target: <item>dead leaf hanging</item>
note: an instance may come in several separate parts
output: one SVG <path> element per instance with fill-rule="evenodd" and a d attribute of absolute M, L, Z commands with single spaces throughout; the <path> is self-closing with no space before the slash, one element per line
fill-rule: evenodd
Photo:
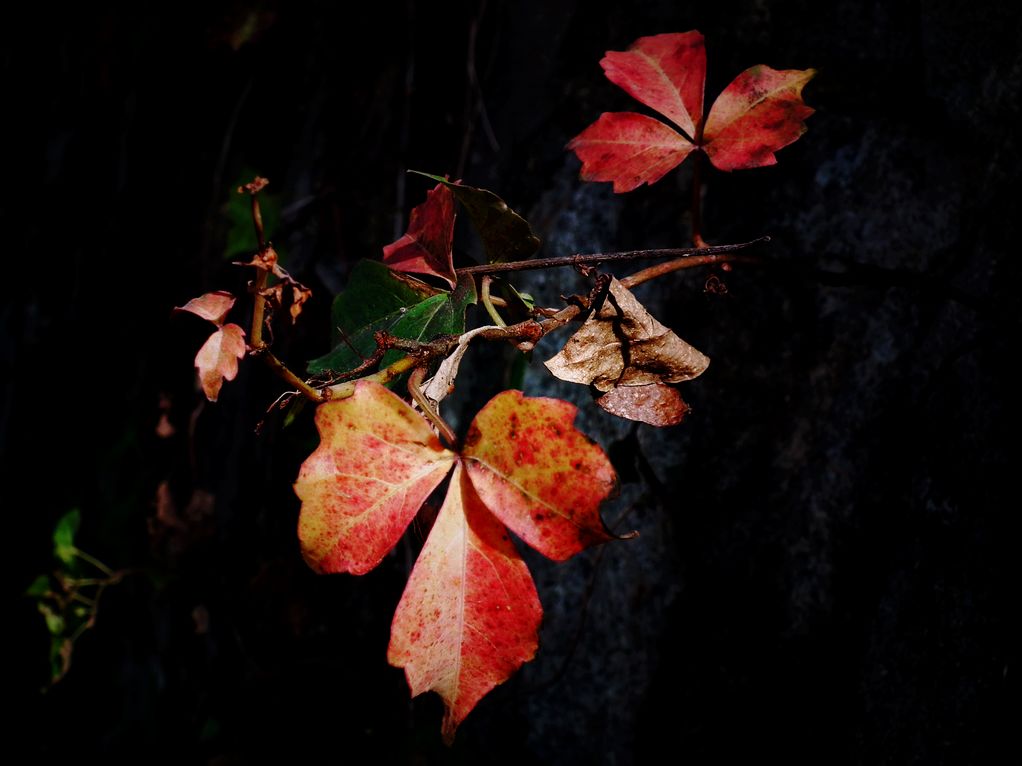
<path fill-rule="evenodd" d="M 709 359 L 651 316 L 637 299 L 617 279 L 613 279 L 603 304 L 568 341 L 564 348 L 545 364 L 552 374 L 563 380 L 596 387 L 600 391 L 607 392 L 619 386 L 641 386 L 656 383 L 677 383 L 693 379 L 703 373 L 709 364 Z"/>

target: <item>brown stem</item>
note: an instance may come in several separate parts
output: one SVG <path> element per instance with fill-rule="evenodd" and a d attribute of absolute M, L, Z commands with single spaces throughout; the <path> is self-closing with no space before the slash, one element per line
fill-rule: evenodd
<path fill-rule="evenodd" d="M 269 275 L 269 271 L 265 269 L 257 269 L 257 274 L 253 288 L 254 294 L 254 300 L 250 340 L 251 346 L 258 350 L 266 347 L 262 337 L 265 313 L 266 299 L 262 293 L 266 287 Z M 257 191 L 251 191 L 251 210 L 252 218 L 260 253 L 265 250 L 265 241 L 263 224 Z"/>
<path fill-rule="evenodd" d="M 255 355 L 259 356 L 270 369 L 290 385 L 294 387 L 307 398 L 316 403 L 321 403 L 329 399 L 329 394 L 314 388 L 300 378 L 294 373 L 266 347 L 264 346 L 259 349 L 255 349 Z"/>
<path fill-rule="evenodd" d="M 695 152 L 693 171 L 692 188 L 691 227 L 693 245 L 698 248 L 707 248 L 708 246 L 701 236 L 701 181 L 702 151 Z M 701 125 L 698 133 L 701 137 L 702 130 Z"/>
<path fill-rule="evenodd" d="M 480 265 L 456 269 L 456 274 L 491 274 L 508 272 L 573 266 L 592 265 L 611 262 L 661 258 L 674 258 L 731 253 L 770 241 L 769 237 L 765 236 L 743 243 L 706 247 L 655 249 L 627 251 L 608 253 L 584 254 Z"/>
<path fill-rule="evenodd" d="M 695 256 L 673 260 L 644 269 L 619 280 L 622 285 L 628 289 L 674 271 L 706 265 L 729 262 L 746 263 L 758 263 L 762 260 L 757 257 L 725 254 L 713 255 Z"/>
<path fill-rule="evenodd" d="M 422 392 L 421 388 L 425 372 L 425 367 L 419 366 L 413 370 L 408 380 L 408 389 L 409 393 L 418 405 L 424 414 L 438 430 L 448 447 L 455 448 L 457 444 L 457 437 L 451 428 L 442 418 Z"/>

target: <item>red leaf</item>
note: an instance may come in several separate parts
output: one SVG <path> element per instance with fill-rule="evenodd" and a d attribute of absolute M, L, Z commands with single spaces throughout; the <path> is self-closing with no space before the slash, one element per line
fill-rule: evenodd
<path fill-rule="evenodd" d="M 424 501 L 447 474 L 456 455 L 444 449 L 426 421 L 390 390 L 372 381 L 358 381 L 352 397 L 319 405 L 315 420 L 321 439 L 319 446 L 303 463 L 294 489 L 302 501 L 298 534 L 305 558 L 312 568 L 321 572 L 349 572 L 361 575 L 373 569 L 396 543 Z"/>
<path fill-rule="evenodd" d="M 614 538 L 606 529 L 599 514 L 599 505 L 616 486 L 616 475 L 603 451 L 572 426 L 578 408 L 568 402 L 547 398 L 525 398 L 519 391 L 509 390 L 496 395 L 476 416 L 469 428 L 462 452 L 469 477 L 483 502 L 503 522 L 531 546 L 551 559 L 564 560 L 590 546 Z"/>
<path fill-rule="evenodd" d="M 236 324 L 231 323 L 222 327 L 208 338 L 195 357 L 195 363 L 203 390 L 210 401 L 216 401 L 221 387 L 224 380 L 230 381 L 236 377 L 238 370 L 238 360 L 243 357 L 246 351 L 244 330 Z"/>
<path fill-rule="evenodd" d="M 606 113 L 570 142 L 567 147 L 575 152 L 583 164 L 581 172 L 582 179 L 588 181 L 613 181 L 615 193 L 629 192 L 644 183 L 652 184 L 683 161 L 696 147 L 680 134 L 660 121 L 636 113 Z"/>
<path fill-rule="evenodd" d="M 653 383 L 648 385 L 634 386 L 619 386 L 596 399 L 596 404 L 606 411 L 619 417 L 642 422 L 659 427 L 671 426 L 680 423 L 689 409 L 676 388 L 660 383 Z"/>
<path fill-rule="evenodd" d="M 815 112 L 800 99 L 803 87 L 815 74 L 815 70 L 775 70 L 763 65 L 752 67 L 741 74 L 723 91 L 711 108 L 704 131 L 705 151 L 716 168 L 727 171 L 777 164 L 774 152 L 798 139 L 806 130 L 803 120 Z"/>
<path fill-rule="evenodd" d="M 607 78 L 639 101 L 669 118 L 693 139 L 697 136 L 697 126 L 702 117 L 706 62 L 703 36 L 697 30 L 684 33 L 666 34 L 639 38 L 624 52 L 608 51 L 601 63 Z"/>
<path fill-rule="evenodd" d="M 626 52 L 608 51 L 601 63 L 608 78 L 638 100 L 670 119 L 688 135 L 684 136 L 665 123 L 634 113 L 606 113 L 568 144 L 582 162 L 581 178 L 588 181 L 613 181 L 615 193 L 630 191 L 643 183 L 652 184 L 683 161 L 696 148 L 704 150 L 716 167 L 727 171 L 775 164 L 774 152 L 794 141 L 805 131 L 803 120 L 814 111 L 801 101 L 801 88 L 814 76 L 815 70 L 791 70 L 780 72 L 765 66 L 752 67 L 734 80 L 711 107 L 709 118 L 703 129 L 703 92 L 706 64 L 702 35 L 697 31 L 639 38 Z"/>
<path fill-rule="evenodd" d="M 453 265 L 452 246 L 455 217 L 455 204 L 453 192 L 443 184 L 438 184 L 434 189 L 428 192 L 426 201 L 412 210 L 407 233 L 399 239 L 383 248 L 383 262 L 396 271 L 433 275 L 446 280 L 453 288 L 457 281 Z"/>
<path fill-rule="evenodd" d="M 235 303 L 235 297 L 228 292 L 222 291 L 212 292 L 191 300 L 182 307 L 175 307 L 174 311 L 184 311 L 192 313 L 221 327 L 226 316 Z"/>
<path fill-rule="evenodd" d="M 431 689 L 442 697 L 446 708 L 441 733 L 449 745 L 459 724 L 485 694 L 506 680 L 536 653 L 542 609 L 531 576 L 504 527 L 488 512 L 458 463 L 454 471 L 447 496 L 406 586 L 393 621 L 387 660 L 393 665 L 404 668 L 413 697 Z"/>

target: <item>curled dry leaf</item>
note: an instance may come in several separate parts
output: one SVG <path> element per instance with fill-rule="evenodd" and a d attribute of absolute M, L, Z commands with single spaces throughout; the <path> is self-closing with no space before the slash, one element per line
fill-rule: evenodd
<path fill-rule="evenodd" d="M 689 409 L 676 388 L 660 383 L 641 386 L 619 386 L 596 399 L 596 403 L 606 411 L 621 418 L 643 422 L 658 427 L 672 426 L 681 422 Z"/>
<path fill-rule="evenodd" d="M 236 377 L 238 370 L 238 360 L 246 354 L 245 331 L 238 325 L 231 323 L 222 327 L 210 336 L 195 357 L 195 363 L 203 390 L 210 401 L 216 401 L 224 380 L 231 381 Z"/>
<path fill-rule="evenodd" d="M 408 581 L 393 621 L 387 659 L 392 665 L 404 668 L 413 697 L 431 689 L 440 695 L 446 708 L 441 732 L 446 743 L 451 744 L 458 725 L 485 694 L 509 678 L 524 663 L 532 659 L 538 647 L 538 630 L 543 611 L 532 578 L 503 524 L 489 513 L 459 464 L 455 468 L 447 496 Z"/>
<path fill-rule="evenodd" d="M 606 299 L 601 306 L 568 341 L 564 348 L 544 364 L 554 376 L 566 381 L 595 386 L 598 390 L 606 392 L 620 386 L 637 386 L 655 383 L 677 383 L 695 378 L 708 368 L 709 359 L 651 316 L 637 299 L 616 279 L 612 279 Z"/>
<path fill-rule="evenodd" d="M 224 291 L 215 291 L 193 299 L 181 307 L 175 307 L 174 311 L 183 311 L 191 313 L 209 321 L 218 326 L 222 326 L 227 314 L 233 306 L 236 299 L 231 293 Z"/>
<path fill-rule="evenodd" d="M 499 329 L 495 324 L 476 328 L 462 335 L 458 340 L 458 345 L 452 353 L 442 361 L 433 377 L 427 381 L 422 390 L 424 395 L 436 405 L 453 392 L 455 380 L 457 376 L 462 358 L 467 350 L 469 344 L 473 338 L 488 330 Z"/>
<path fill-rule="evenodd" d="M 457 280 L 454 270 L 452 248 L 455 219 L 455 208 L 454 195 L 446 185 L 439 182 L 435 188 L 427 192 L 426 201 L 411 210 L 408 231 L 399 239 L 383 248 L 383 262 L 396 271 L 431 275 L 445 279 L 453 289 Z"/>
<path fill-rule="evenodd" d="M 264 288 L 260 293 L 267 301 L 271 309 L 279 308 L 283 302 L 284 285 L 289 285 L 292 289 L 292 302 L 289 310 L 293 325 L 301 313 L 305 303 L 312 295 L 311 289 L 294 279 L 287 270 L 280 266 L 278 255 L 272 246 L 267 246 L 253 256 L 250 262 L 235 262 L 236 265 L 253 267 L 268 272 L 279 279 L 280 283 Z"/>

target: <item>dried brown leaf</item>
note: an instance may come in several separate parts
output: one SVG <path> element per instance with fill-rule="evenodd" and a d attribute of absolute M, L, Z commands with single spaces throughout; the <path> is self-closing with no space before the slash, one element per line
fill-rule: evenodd
<path fill-rule="evenodd" d="M 656 383 L 676 383 L 693 379 L 707 369 L 709 359 L 651 316 L 637 299 L 614 278 L 602 305 L 569 340 L 561 351 L 545 363 L 551 373 L 562 380 L 595 386 L 598 390 L 606 392 L 620 386 L 641 386 Z"/>
<path fill-rule="evenodd" d="M 643 422 L 658 427 L 672 426 L 681 422 L 689 409 L 676 388 L 659 383 L 642 386 L 620 386 L 596 399 L 596 403 L 606 411 L 621 418 Z"/>

